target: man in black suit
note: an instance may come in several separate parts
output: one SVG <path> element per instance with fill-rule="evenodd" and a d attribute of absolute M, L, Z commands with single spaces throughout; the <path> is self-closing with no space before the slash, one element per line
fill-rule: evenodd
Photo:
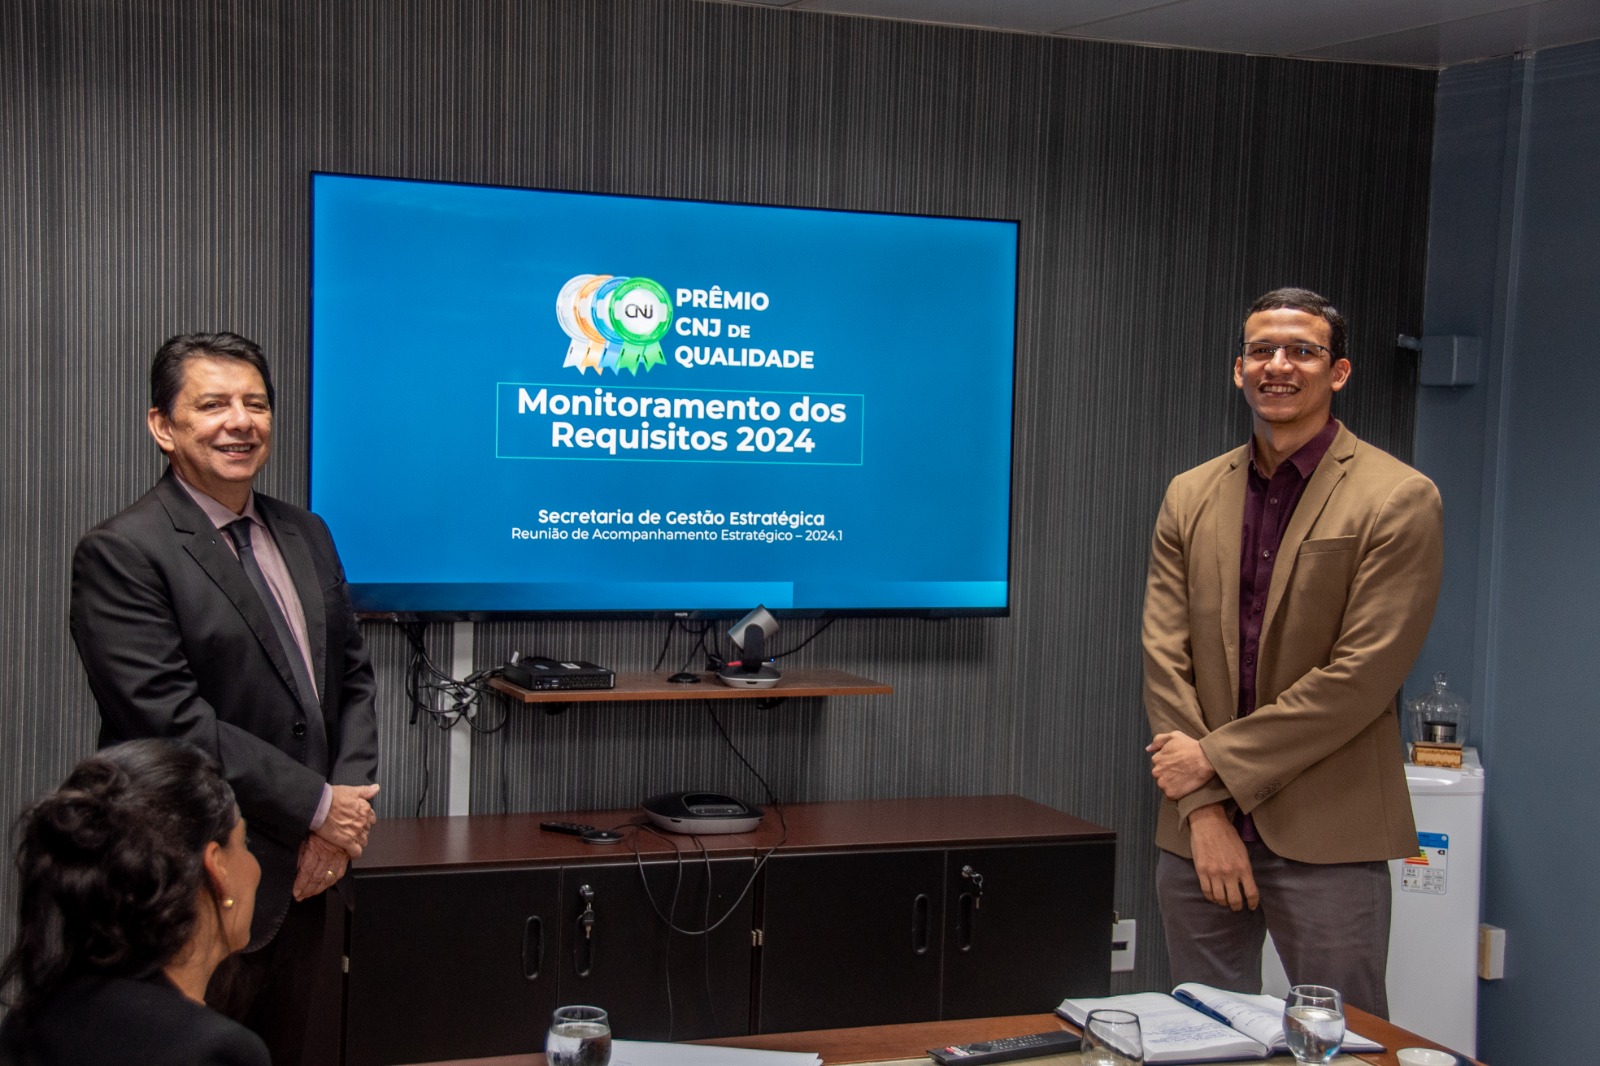
<path fill-rule="evenodd" d="M 326 996 L 337 951 L 326 935 L 325 891 L 337 884 L 364 846 L 375 815 L 377 747 L 373 671 L 351 608 L 338 555 L 324 522 L 309 512 L 252 491 L 270 450 L 274 393 L 268 366 L 258 346 L 234 333 L 182 334 L 163 345 L 152 364 L 148 427 L 171 466 L 143 498 L 83 536 L 73 558 L 70 617 L 72 633 L 101 713 L 100 745 L 160 735 L 188 740 L 217 757 L 251 828 L 250 845 L 263 870 L 252 928 L 252 953 L 243 957 L 236 993 L 218 1005 L 261 1032 L 279 1063 L 297 1061 L 318 996 Z"/>

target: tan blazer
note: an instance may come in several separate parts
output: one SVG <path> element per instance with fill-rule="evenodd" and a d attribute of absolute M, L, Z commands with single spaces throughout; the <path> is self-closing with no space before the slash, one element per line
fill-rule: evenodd
<path fill-rule="evenodd" d="M 1179 802 L 1163 800 L 1155 840 L 1161 848 L 1190 858 L 1186 817 L 1197 807 L 1222 800 L 1252 816 L 1262 839 L 1276 854 L 1306 863 L 1375 861 L 1416 853 L 1417 840 L 1404 773 L 1396 695 L 1428 632 L 1442 576 L 1442 519 L 1439 495 L 1431 480 L 1342 427 L 1312 476 L 1287 529 L 1271 579 L 1258 655 L 1256 711 L 1237 718 L 1240 553 L 1250 449 L 1249 444 L 1180 475 L 1169 484 L 1153 538 L 1143 618 L 1144 700 L 1152 732 L 1179 731 L 1197 738 L 1219 776 Z"/>

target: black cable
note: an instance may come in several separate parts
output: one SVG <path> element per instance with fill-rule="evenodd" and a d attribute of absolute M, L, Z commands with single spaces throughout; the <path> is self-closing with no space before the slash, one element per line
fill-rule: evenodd
<path fill-rule="evenodd" d="M 498 667 L 479 671 L 457 680 L 436 666 L 426 648 L 424 623 L 404 623 L 399 627 L 411 646 L 405 689 L 411 708 L 410 722 L 416 723 L 421 714 L 427 714 L 439 729 L 448 730 L 463 720 L 475 732 L 485 734 L 499 732 L 508 724 L 511 711 L 508 703 L 502 703 L 503 712 L 499 721 L 492 725 L 481 725 L 473 712 L 492 691 L 486 682 L 502 673 Z M 441 710 L 440 703 L 449 704 Z"/>
<path fill-rule="evenodd" d="M 834 616 L 828 619 L 802 642 L 794 647 L 782 652 L 774 654 L 771 658 L 775 660 L 791 655 L 804 647 L 823 633 L 836 621 L 838 616 Z"/>
<path fill-rule="evenodd" d="M 720 1033 L 720 1024 L 712 982 L 712 961 L 710 937 L 702 938 L 704 987 L 707 997 L 706 1001 L 711 1018 L 711 1033 L 716 1034 Z M 701 851 L 705 872 L 705 886 L 702 922 L 706 925 L 710 925 L 713 893 L 713 868 L 708 850 L 697 836 L 695 840 Z"/>
<path fill-rule="evenodd" d="M 428 746 L 425 740 L 421 746 L 422 770 L 422 785 L 415 813 L 415 817 L 421 817 L 423 808 L 430 785 L 431 778 L 428 761 Z"/>
<path fill-rule="evenodd" d="M 668 1011 L 668 1030 L 667 1041 L 672 1041 L 674 1035 L 675 1015 L 675 1005 L 672 992 L 671 963 L 671 953 L 674 939 L 669 935 L 664 946 L 664 970 L 663 975 Z M 669 929 L 674 925 L 683 882 L 683 864 L 677 861 L 673 891 L 668 910 L 668 923 Z"/>
<path fill-rule="evenodd" d="M 767 862 L 787 840 L 787 824 L 783 808 L 771 786 L 738 749 L 716 715 L 711 701 L 706 701 L 708 713 L 727 746 L 763 787 L 770 807 L 777 813 L 780 824 L 780 838 L 758 857 L 748 880 L 722 916 L 714 921 L 707 921 L 703 928 L 696 930 L 679 927 L 668 916 L 663 914 L 646 877 L 643 859 L 635 838 L 634 854 L 646 897 L 657 916 L 671 931 L 687 936 L 707 936 L 735 913 Z M 667 843 L 672 848 L 675 862 L 681 867 L 683 858 L 681 850 L 671 836 L 648 824 L 638 824 L 638 828 L 650 833 Z M 694 834 L 689 834 L 701 848 L 705 847 Z"/>
<path fill-rule="evenodd" d="M 784 651 L 773 653 L 767 657 L 769 661 L 776 661 L 791 655 L 805 647 L 823 633 L 837 620 L 837 616 L 826 620 L 813 632 L 798 644 Z M 719 669 L 732 658 L 731 654 L 725 657 L 720 653 L 720 641 L 717 641 L 716 649 L 707 649 L 707 655 L 711 658 L 714 668 Z"/>
<path fill-rule="evenodd" d="M 703 636 L 701 646 L 705 648 L 712 669 L 720 669 L 734 656 L 722 654 L 721 632 L 712 636 L 711 646 L 706 648 Z"/>
<path fill-rule="evenodd" d="M 509 790 L 507 762 L 507 749 L 509 745 L 509 737 L 500 737 L 499 742 L 499 757 L 500 787 L 502 814 L 509 814 Z"/>
<path fill-rule="evenodd" d="M 694 664 L 697 652 L 706 653 L 705 643 L 707 634 L 713 627 L 713 623 L 708 622 L 698 630 L 690 630 L 686 623 L 681 627 L 686 631 L 697 637 L 695 644 L 691 647 L 680 668 L 680 672 L 687 672 Z"/>
<path fill-rule="evenodd" d="M 659 671 L 669 649 L 672 637 L 678 626 L 679 620 L 675 618 L 669 624 L 660 652 L 652 668 L 652 672 Z"/>
<path fill-rule="evenodd" d="M 766 780 L 745 757 L 736 746 L 716 715 L 712 701 L 706 701 L 706 711 L 729 748 L 750 773 L 754 776 L 764 789 L 769 803 L 778 813 L 785 840 L 787 829 L 781 806 L 774 791 Z"/>
<path fill-rule="evenodd" d="M 504 730 L 510 721 L 511 709 L 509 701 L 501 700 L 502 714 L 498 722 L 491 725 L 481 724 L 475 710 L 483 706 L 485 696 L 498 694 L 488 687 L 488 681 L 502 672 L 498 667 L 477 671 L 462 679 L 455 679 L 435 665 L 426 647 L 426 623 L 410 622 L 398 626 L 408 643 L 410 651 L 405 677 L 404 691 L 411 710 L 409 721 L 415 725 L 424 714 L 428 722 L 445 733 L 464 720 L 475 733 L 490 734 Z M 428 744 L 422 744 L 422 787 L 415 810 L 420 817 L 432 782 L 428 756 Z M 502 748 L 502 808 L 508 808 L 504 752 Z"/>
<path fill-rule="evenodd" d="M 675 878 L 667 914 L 662 916 L 647 878 L 637 833 L 633 837 L 633 850 L 643 889 L 657 915 L 670 930 L 687 936 L 701 936 L 704 952 L 704 985 L 707 997 L 706 1003 L 712 1022 L 712 1033 L 720 1032 L 720 1022 L 711 981 L 711 951 L 709 934 L 735 912 L 754 881 L 754 875 L 726 915 L 713 923 L 711 918 L 714 890 L 713 867 L 709 850 L 699 835 L 689 834 L 700 853 L 705 873 L 703 928 L 699 931 L 686 930 L 676 925 L 676 911 L 680 898 L 684 873 L 683 855 L 673 835 L 665 834 L 647 824 L 629 823 L 632 828 L 645 830 L 667 843 L 673 849 Z M 668 1040 L 673 1039 L 675 1017 L 670 956 L 673 942 L 669 936 L 665 948 L 664 981 L 669 1015 Z"/>
<path fill-rule="evenodd" d="M 477 722 L 476 717 L 467 717 L 468 726 L 476 732 L 482 734 L 490 734 L 497 733 L 505 729 L 509 722 L 511 713 L 509 702 L 504 702 L 501 720 L 492 726 L 480 726 Z M 486 681 L 488 676 L 498 671 L 485 671 L 469 676 L 468 682 L 475 684 L 479 681 Z M 498 696 L 494 691 L 485 687 L 480 689 L 479 696 L 491 693 Z"/>
<path fill-rule="evenodd" d="M 706 936 L 715 930 L 734 914 L 753 885 L 764 861 L 765 855 L 757 864 L 750 878 L 724 914 L 719 918 L 700 929 L 689 929 L 678 926 L 667 914 L 663 914 L 646 877 L 642 853 L 635 847 L 635 857 L 645 894 L 659 920 L 672 931 L 684 936 L 699 937 Z M 639 828 L 661 839 L 671 847 L 674 853 L 674 862 L 679 868 L 680 878 L 683 859 L 681 850 L 671 837 L 677 834 L 666 834 L 650 825 L 640 825 Z"/>
<path fill-rule="evenodd" d="M 458 704 L 462 702 L 462 694 L 453 690 L 457 683 L 433 664 L 425 644 L 425 626 L 421 623 L 410 623 L 400 626 L 412 649 L 407 672 L 406 693 L 412 707 L 411 722 L 416 723 L 420 713 L 427 713 L 436 720 L 442 715 L 455 724 L 450 712 L 436 710 L 435 703 L 436 697 L 454 698 Z"/>
<path fill-rule="evenodd" d="M 696 642 L 691 648 L 683 664 L 680 668 L 680 672 L 688 671 L 693 662 L 697 649 L 703 649 L 706 633 L 710 631 L 714 623 L 708 621 L 698 630 L 691 628 L 684 619 L 673 619 L 669 626 L 659 653 L 652 667 L 652 672 L 659 672 L 668 653 L 673 635 L 680 630 L 696 637 Z"/>

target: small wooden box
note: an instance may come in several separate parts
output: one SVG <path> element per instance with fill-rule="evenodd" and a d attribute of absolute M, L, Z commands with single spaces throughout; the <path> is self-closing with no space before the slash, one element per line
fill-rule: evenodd
<path fill-rule="evenodd" d="M 1462 744 L 1435 742 L 1414 742 L 1411 746 L 1411 761 L 1417 765 L 1459 769 L 1463 764 L 1463 748 Z"/>

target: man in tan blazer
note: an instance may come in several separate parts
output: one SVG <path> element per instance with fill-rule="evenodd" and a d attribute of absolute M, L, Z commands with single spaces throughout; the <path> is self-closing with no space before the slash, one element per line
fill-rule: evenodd
<path fill-rule="evenodd" d="M 1417 840 L 1405 777 L 1395 697 L 1428 632 L 1441 577 L 1442 525 L 1438 491 L 1425 476 L 1355 436 L 1331 417 L 1332 398 L 1349 379 L 1344 320 L 1325 298 L 1303 289 L 1279 289 L 1262 297 L 1248 310 L 1233 379 L 1253 413 L 1252 442 L 1177 476 L 1167 490 L 1153 538 L 1143 618 L 1144 700 L 1152 731 L 1152 773 L 1164 796 L 1158 827 L 1158 889 L 1174 979 L 1259 992 L 1261 945 L 1269 929 L 1292 982 L 1332 985 L 1356 1005 L 1384 1016 L 1390 889 L 1386 860 L 1416 853 Z"/>

